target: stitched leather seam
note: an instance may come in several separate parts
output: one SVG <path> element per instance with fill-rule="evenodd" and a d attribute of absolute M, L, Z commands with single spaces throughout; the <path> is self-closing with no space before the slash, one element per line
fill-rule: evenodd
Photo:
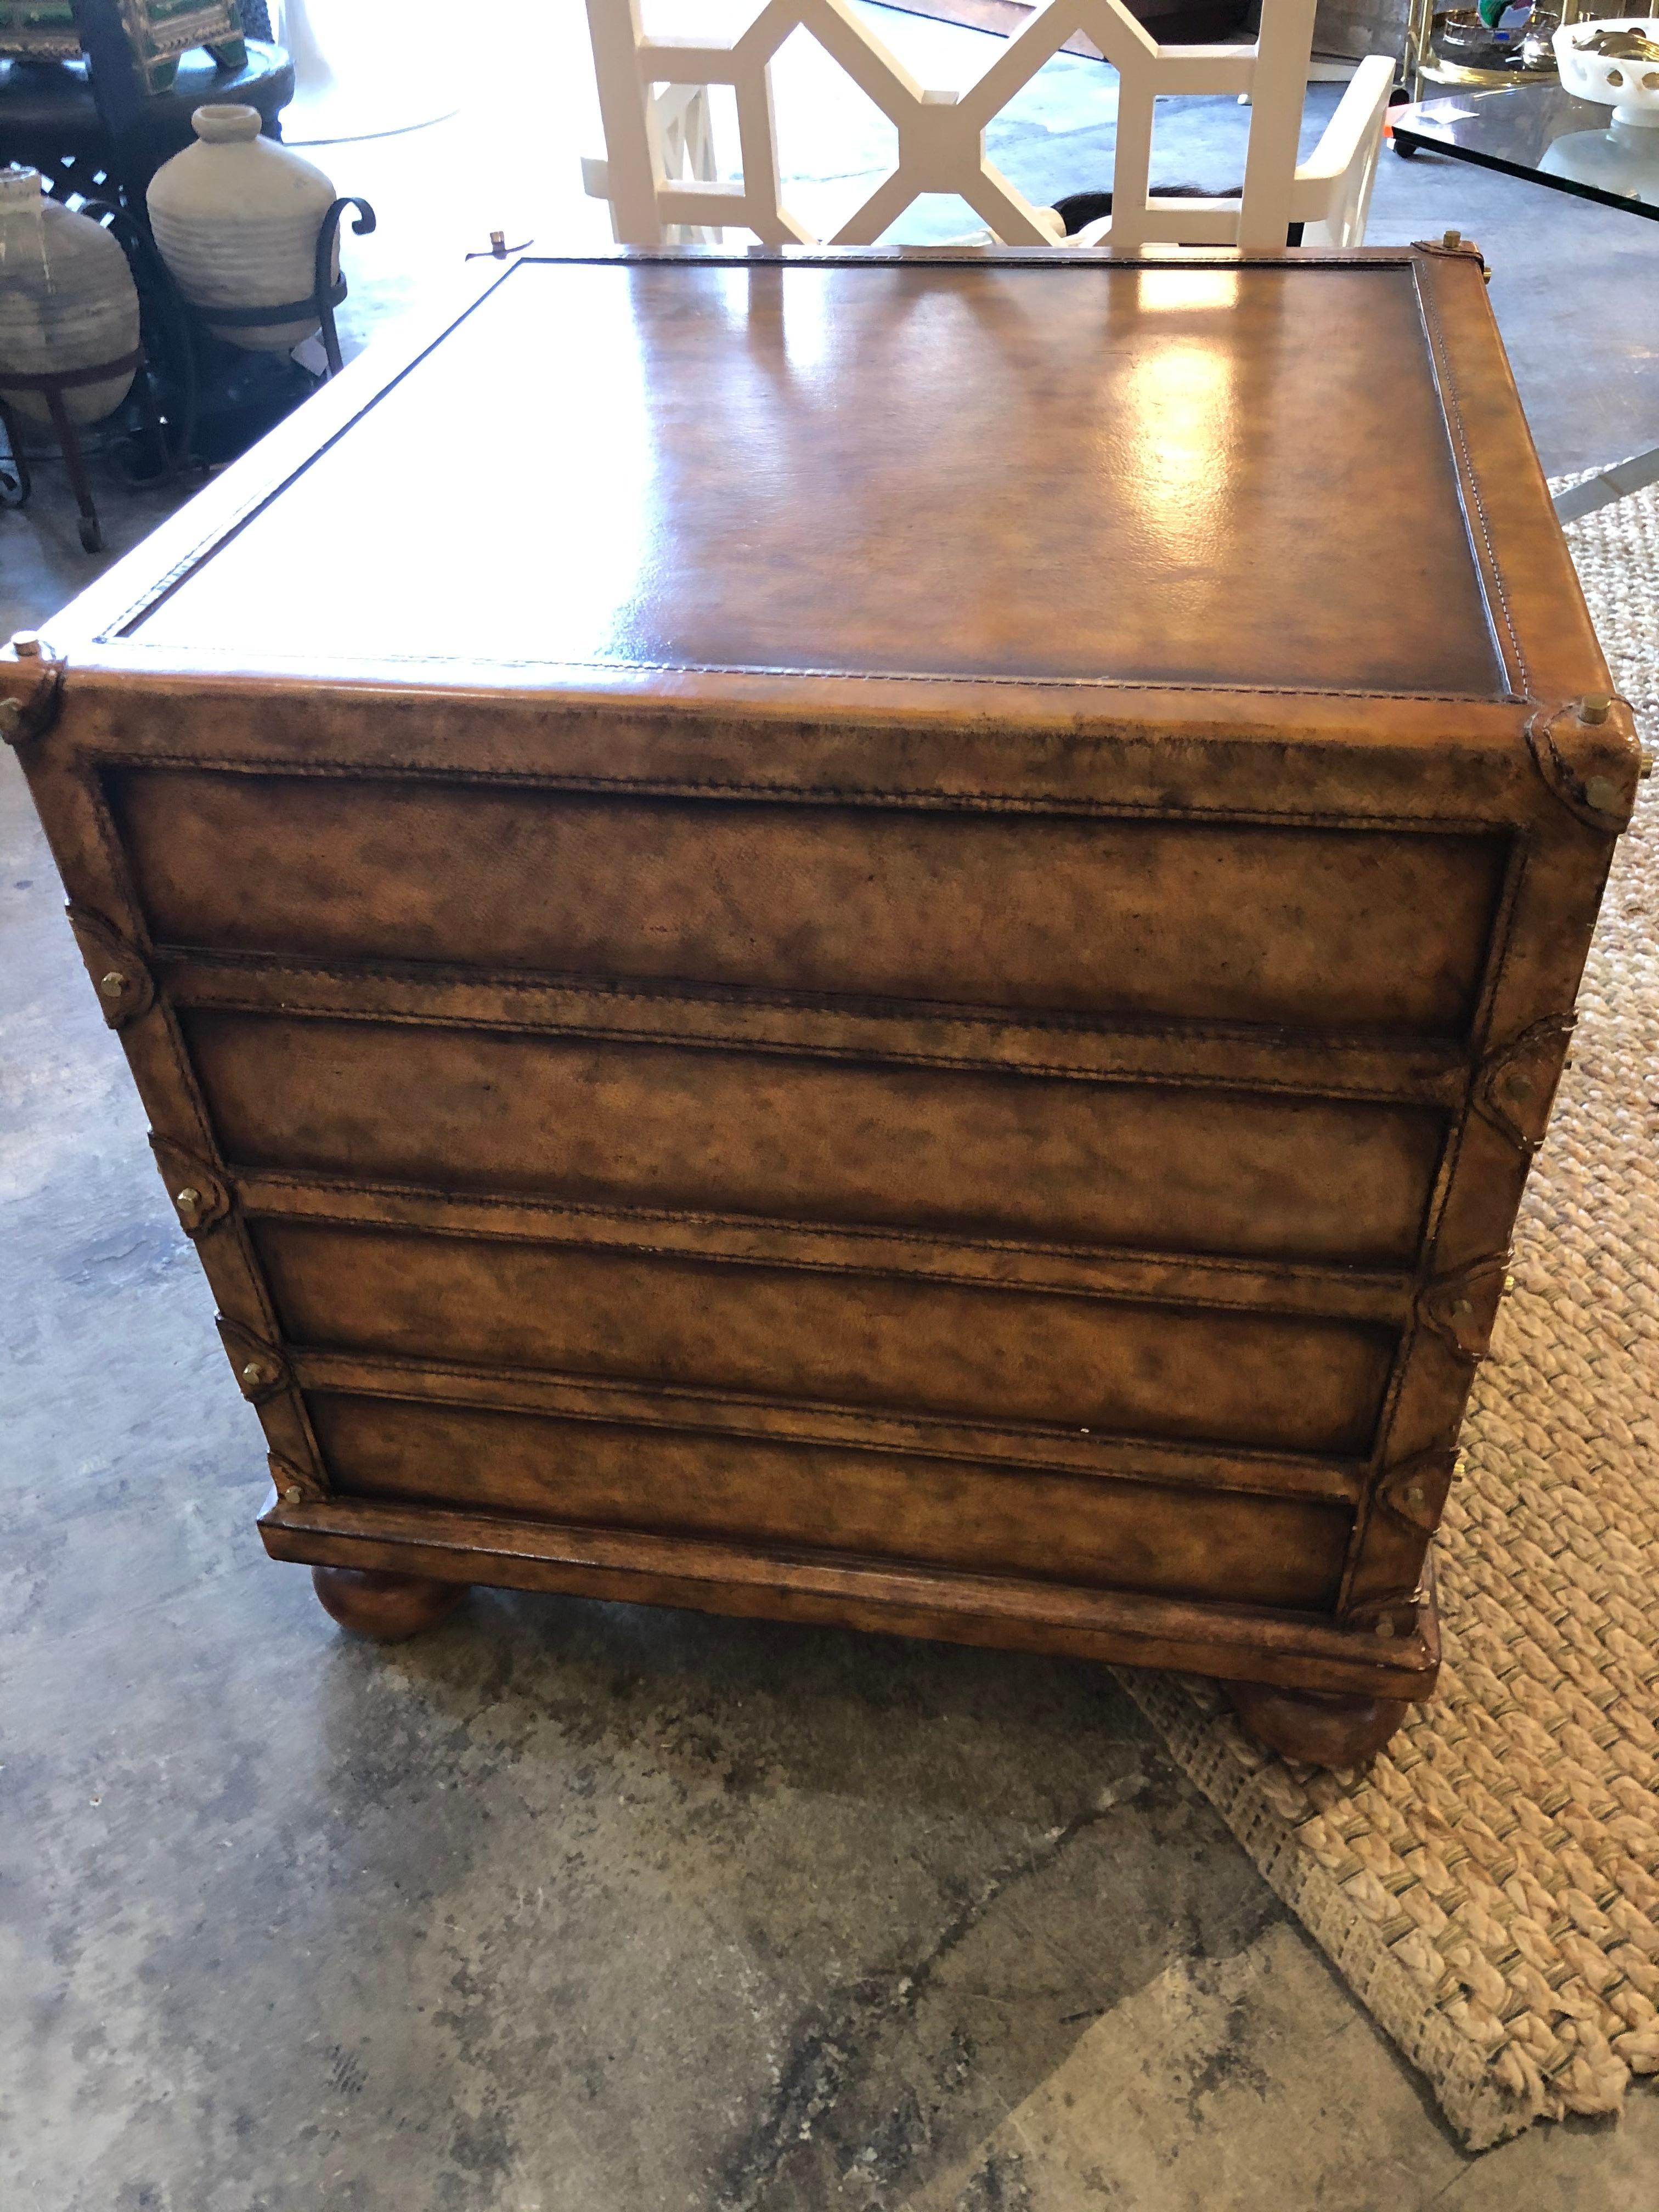
<path fill-rule="evenodd" d="M 1419 1279 L 1410 1268 L 1355 1270 L 1340 1259 L 1324 1262 L 1138 1251 L 1133 1248 L 1065 1246 L 872 1226 L 848 1230 L 827 1224 L 686 1211 L 631 1208 L 624 1218 L 681 1226 L 771 1231 L 797 1237 L 836 1236 L 938 1249 L 1146 1266 L 1237 1275 L 1284 1273 L 1316 1285 L 1326 1276 L 1409 1297 Z M 1175 1303 L 1153 1294 L 1103 1291 L 1067 1283 L 1006 1282 L 976 1275 L 885 1268 L 860 1261 L 819 1261 L 780 1255 L 736 1255 L 621 1240 L 577 1249 L 603 1249 L 666 1258 L 813 1272 L 874 1274 L 890 1279 L 957 1282 L 967 1287 L 1019 1291 L 1029 1289 L 1148 1305 Z M 560 1242 L 535 1232 L 513 1237 L 477 1226 L 382 1220 L 307 1208 L 288 1213 L 258 1210 L 254 1218 L 385 1231 L 556 1245 Z M 615 1222 L 618 1210 L 579 1204 L 471 1194 L 440 1202 L 520 1215 L 529 1209 L 583 1219 Z M 331 1178 L 328 1190 L 369 1197 L 426 1197 L 418 1188 Z M 1291 1319 L 1369 1322 L 1378 1317 L 1301 1312 L 1201 1299 L 1191 1301 L 1223 1310 L 1284 1313 Z M 301 1177 L 264 1174 L 258 1178 L 302 1190 L 318 1188 Z"/>
<path fill-rule="evenodd" d="M 1286 1030 L 1272 1021 L 1231 1027 L 1195 1018 L 1188 1022 L 1144 1025 L 1082 1015 L 1026 1015 L 1015 1009 L 987 1011 L 938 1001 L 895 1000 L 890 1006 L 922 1010 L 902 1013 L 855 994 L 758 993 L 750 996 L 693 990 L 667 983 L 658 988 L 614 988 L 608 985 L 471 972 L 457 981 L 452 968 L 440 977 L 373 965 L 309 966 L 301 959 L 291 965 L 256 954 L 246 957 L 167 946 L 158 950 L 158 965 L 218 967 L 221 974 L 276 975 L 288 987 L 315 978 L 331 982 L 358 981 L 422 989 L 451 988 L 576 996 L 605 1004 L 716 1006 L 737 1012 L 826 1014 L 845 1019 L 899 1024 L 915 1022 L 1156 1043 L 1184 1042 L 1246 1047 L 1282 1044 Z M 270 1006 L 262 1000 L 214 997 L 186 1000 L 191 1010 L 270 1012 L 305 1018 L 404 1021 L 436 1026 L 501 1027 L 501 1019 L 486 1015 L 386 1012 L 362 1007 Z M 1442 1073 L 1468 1080 L 1462 1040 L 1421 1033 L 1404 1045 L 1373 1041 L 1351 1032 L 1291 1031 L 1291 1050 L 1394 1054 L 1404 1059 L 1423 1051 L 1458 1054 Z M 653 1042 L 710 1042 L 693 1033 L 648 1033 Z M 761 1039 L 770 1048 L 817 1052 L 819 1048 Z M 1218 1076 L 1215 1087 L 1248 1091 L 1255 1085 Z M 744 1049 L 751 1039 L 715 1037 L 711 1041 Z M 1164 1079 L 1129 1071 L 1125 1079 L 1158 1082 Z M 585 1028 L 582 1033 L 609 1036 L 621 1032 Z"/>
<path fill-rule="evenodd" d="M 476 769 L 463 765 L 408 760 L 392 764 L 307 753 L 302 760 L 181 753 L 106 751 L 97 754 L 93 767 L 274 776 L 290 781 L 343 778 L 363 783 L 407 781 L 547 793 L 617 793 L 644 799 L 728 795 L 756 805 L 838 806 L 849 804 L 896 812 L 910 811 L 1079 820 L 1179 823 L 1190 817 L 1207 825 L 1345 830 L 1410 836 L 1514 836 L 1518 825 L 1514 817 L 1452 815 L 1417 817 L 1348 811 L 1290 812 L 1245 808 L 1214 809 L 1161 799 L 1139 802 L 1097 799 L 1074 793 L 964 791 L 939 786 L 888 787 L 783 784 L 695 778 L 609 777 L 596 773 L 566 775 L 528 769 Z M 1149 746 L 1165 742 L 1161 733 L 1140 732 L 1125 741 Z M 1030 733 L 1012 727 L 1002 733 L 1022 738 Z M 1201 743 L 1232 741 L 1223 732 Z M 917 733 L 900 728 L 892 733 L 903 738 Z"/>
<path fill-rule="evenodd" d="M 1080 1016 L 960 1012 L 938 1000 L 897 1000 L 900 1006 L 925 1006 L 925 1013 L 892 1013 L 880 1006 L 824 994 L 724 998 L 714 991 L 680 991 L 671 984 L 659 991 L 620 991 L 556 982 L 524 982 L 510 975 L 459 984 L 440 982 L 401 969 L 364 968 L 355 970 L 351 980 L 432 988 L 574 995 L 621 1006 L 725 1006 L 732 1013 L 816 1013 L 853 1022 L 931 1022 L 952 1028 L 1033 1030 L 1057 1037 L 1125 1037 L 1136 1044 L 1219 1044 L 1324 1053 L 1397 1053 L 1405 1060 L 1414 1051 L 1455 1051 L 1461 1057 L 1444 1066 L 1444 1075 L 1466 1079 L 1461 1037 L 1426 1037 L 1416 1047 L 1373 1043 L 1349 1033 L 1304 1030 L 1302 1041 L 1283 1045 L 1283 1032 L 1274 1022 L 1259 1022 L 1255 1029 L 1219 1029 L 1195 1019 L 1190 1025 L 1133 1029 Z M 202 1013 L 276 1013 L 317 1020 L 412 1022 L 463 1029 L 503 1029 L 503 1018 L 481 1013 L 382 1013 L 374 1006 L 273 1006 L 259 998 L 190 998 L 185 1006 Z M 780 1040 L 698 1036 L 692 1030 L 636 1030 L 655 1044 L 729 1044 L 738 1052 L 754 1043 L 775 1050 L 818 1054 L 822 1046 Z M 634 1037 L 635 1032 L 559 1021 L 527 1030 L 578 1028 L 582 1036 Z M 1255 1085 L 1219 1074 L 1213 1085 L 1220 1091 L 1255 1091 Z M 198 965 L 204 955 L 163 951 L 165 963 Z M 276 968 L 289 988 L 306 980 L 304 969 Z M 962 1066 L 1026 1066 L 1026 1061 L 963 1060 Z M 1161 1076 L 1126 1070 L 1125 1082 L 1164 1082 Z M 1364 1097 L 1364 1091 L 1336 1091 L 1333 1097 Z M 823 1046 L 823 1051 L 854 1051 L 851 1046 Z M 1378 1091 L 1378 1097 L 1395 1097 L 1391 1091 Z"/>
<path fill-rule="evenodd" d="M 880 1054 L 870 1046 L 835 1047 L 678 1031 L 671 1033 L 626 1032 L 564 1024 L 517 1028 L 501 1018 L 408 1014 L 358 1008 L 240 1006 L 218 1001 L 191 1011 L 249 1012 L 284 1019 L 342 1020 L 361 1026 L 388 1025 L 502 1032 L 524 1036 L 562 1036 L 671 1050 L 684 1048 L 775 1058 L 821 1059 L 881 1066 L 940 1066 L 1002 1075 L 1150 1088 L 1212 1090 L 1298 1099 L 1333 1099 L 1454 1112 L 1455 1103 L 1411 1097 L 1375 1089 L 1306 1085 L 1266 1077 L 1239 1084 L 1218 1076 L 1102 1072 L 1057 1063 L 1000 1060 L 916 1051 Z M 1186 1032 L 1152 1032 L 1153 1042 L 1182 1042 Z"/>
<path fill-rule="evenodd" d="M 338 665 L 348 667 L 483 665 L 502 669 L 567 669 L 618 675 L 635 673 L 723 676 L 864 684 L 905 683 L 971 685 L 1041 692 L 1073 690 L 1306 699 L 1397 700 L 1466 708 L 1471 704 L 1522 704 L 1522 696 L 1504 687 L 1490 690 L 1433 693 L 1402 689 L 1208 682 L 1193 678 L 1132 678 L 1102 676 L 975 673 L 967 672 L 854 669 L 764 664 L 718 664 L 682 660 L 542 659 L 506 655 L 416 653 L 377 650 L 360 659 L 338 655 Z M 179 649 L 124 637 L 118 641 L 127 651 L 159 653 Z M 328 658 L 317 654 L 306 661 L 308 671 L 327 667 Z M 629 702 L 613 699 L 599 702 L 615 711 Z M 99 635 L 105 642 L 119 631 L 118 623 Z M 278 666 L 266 662 L 267 672 L 278 672 Z"/>
<path fill-rule="evenodd" d="M 1415 289 L 1431 331 L 1437 380 L 1444 398 L 1443 414 L 1454 437 L 1461 465 L 1460 474 L 1477 520 L 1487 567 L 1524 698 L 1530 695 L 1531 678 L 1513 618 L 1476 471 L 1468 448 L 1457 387 L 1432 285 L 1425 286 L 1419 280 Z"/>
<path fill-rule="evenodd" d="M 1034 1294 L 1069 1297 L 1091 1303 L 1170 1312 L 1184 1309 L 1304 1324 L 1403 1328 L 1409 1318 L 1410 1281 L 1403 1277 L 1397 1288 L 1403 1304 L 1397 1316 L 1310 1310 L 1199 1295 L 1102 1288 L 1024 1279 L 1007 1281 L 931 1269 L 921 1271 L 884 1267 L 872 1263 L 826 1261 L 775 1255 L 737 1255 L 653 1244 L 602 1242 L 566 1245 L 546 1238 L 527 1237 L 506 1241 L 536 1243 L 546 1249 L 605 1252 L 692 1264 L 855 1277 L 891 1282 L 949 1285 L 1012 1297 Z M 432 1229 L 424 1224 L 366 1221 L 361 1217 L 308 1213 L 283 1219 L 414 1236 L 449 1236 L 462 1240 L 480 1236 L 473 1230 Z M 1217 1262 L 1201 1263 L 1218 1272 Z"/>
<path fill-rule="evenodd" d="M 548 1389 L 574 1389 L 638 1396 L 643 1390 L 679 1404 L 828 1415 L 866 1429 L 898 1426 L 966 1431 L 1005 1442 L 1073 1435 L 1071 1428 L 1035 1424 L 1016 1427 L 947 1414 L 869 1413 L 827 1401 L 763 1399 L 753 1394 L 659 1390 L 636 1380 L 531 1371 L 529 1378 Z M 696 1435 L 739 1435 L 757 1440 L 946 1458 L 972 1456 L 963 1450 L 884 1442 L 864 1443 L 834 1436 L 803 1436 L 763 1428 L 718 1430 L 690 1420 L 520 1405 L 469 1399 L 443 1401 L 397 1389 L 398 1362 L 381 1355 L 329 1353 L 326 1357 L 394 1370 L 384 1387 L 316 1381 L 307 1387 L 318 1392 L 386 1397 L 414 1404 L 447 1403 L 468 1411 L 526 1413 L 532 1417 L 657 1428 Z M 1288 1458 L 1320 1468 L 1333 1468 L 1359 1477 L 1364 1464 L 1335 1454 L 1273 1454 L 1255 1447 L 1147 1437 L 1136 1431 L 1091 1431 L 1091 1443 L 1256 1461 L 1269 1468 Z M 403 1373 L 513 1386 L 527 1370 L 490 1369 L 443 1362 L 406 1360 Z M 1093 1482 L 1107 1473 L 1116 1478 L 1189 1489 L 1218 1488 L 1177 1476 L 1098 1470 L 1061 1461 L 1052 1470 Z M 1285 1496 L 1306 1498 L 1305 1491 L 1291 1490 Z"/>

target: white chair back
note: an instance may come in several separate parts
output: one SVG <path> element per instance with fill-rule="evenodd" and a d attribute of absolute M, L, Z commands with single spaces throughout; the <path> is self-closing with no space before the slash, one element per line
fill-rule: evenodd
<path fill-rule="evenodd" d="M 1363 245 L 1389 106 L 1398 66 L 1389 55 L 1373 55 L 1361 61 L 1311 158 L 1297 169 L 1292 200 L 1293 219 L 1304 222 L 1303 245 L 1347 249 Z"/>
<path fill-rule="evenodd" d="M 985 129 L 1068 39 L 1082 30 L 1119 72 L 1110 240 L 1115 248 L 1162 244 L 1283 247 L 1290 223 L 1303 222 L 1306 243 L 1356 244 L 1362 237 L 1393 65 L 1381 56 L 1362 64 L 1310 163 L 1296 162 L 1316 0 L 1263 0 L 1261 32 L 1254 44 L 1161 46 L 1119 0 L 1047 0 L 965 93 L 925 89 L 843 0 L 770 0 L 731 45 L 645 36 L 638 0 L 586 0 L 607 157 L 583 165 L 587 190 L 610 200 L 617 241 L 649 247 L 724 228 L 746 229 L 767 245 L 871 244 L 921 194 L 958 194 L 1002 244 L 1039 246 L 1061 243 L 1061 225 L 1052 210 L 1035 206 L 985 157 Z M 897 166 L 827 241 L 817 238 L 784 204 L 770 77 L 771 58 L 797 27 L 804 27 L 895 125 Z M 1242 94 L 1252 103 L 1243 194 L 1235 198 L 1160 198 L 1148 188 L 1154 103 L 1161 95 Z M 742 180 L 716 176 L 705 87 L 729 84 L 736 96 Z M 1083 235 L 1091 244 L 1108 233 L 1097 223 Z"/>

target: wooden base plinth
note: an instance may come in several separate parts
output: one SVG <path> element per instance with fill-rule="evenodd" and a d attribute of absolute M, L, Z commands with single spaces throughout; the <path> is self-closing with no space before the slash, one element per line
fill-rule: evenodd
<path fill-rule="evenodd" d="M 444 1610 L 442 1600 L 410 1622 L 383 1629 L 362 1614 L 351 1595 L 379 1583 L 451 1592 L 469 1584 L 665 1606 L 1194 1673 L 1227 1682 L 1272 1674 L 1291 1683 L 1285 1699 L 1350 1717 L 1333 1758 L 1362 1756 L 1350 1744 L 1356 1712 L 1383 1721 L 1376 1742 L 1383 1741 L 1408 1704 L 1432 1695 L 1440 1656 L 1430 1566 L 1414 1633 L 1388 1641 L 1316 1620 L 1139 1593 L 1088 1589 L 871 1559 L 818 1559 L 659 1532 L 598 1529 L 441 1508 L 344 1498 L 289 1502 L 277 1498 L 259 1519 L 260 1533 L 270 1557 L 322 1568 L 318 1590 L 337 1619 L 365 1633 L 412 1633 Z M 1293 1756 L 1326 1758 L 1304 1748 L 1305 1729 Z M 1241 1699 L 1270 1694 L 1244 1686 Z"/>
<path fill-rule="evenodd" d="M 349 1632 L 386 1643 L 406 1639 L 435 1626 L 456 1607 L 469 1585 L 423 1577 L 331 1565 L 314 1565 L 311 1573 L 317 1596 L 331 1617 Z"/>
<path fill-rule="evenodd" d="M 1382 1748 L 1401 1724 L 1409 1705 L 1402 1700 L 1288 1689 L 1260 1683 L 1231 1680 L 1221 1685 L 1245 1729 L 1259 1742 L 1284 1757 L 1310 1765 L 1344 1768 L 1363 1765 Z"/>

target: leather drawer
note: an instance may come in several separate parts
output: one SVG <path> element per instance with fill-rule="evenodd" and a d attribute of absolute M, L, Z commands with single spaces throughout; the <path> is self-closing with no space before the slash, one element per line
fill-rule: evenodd
<path fill-rule="evenodd" d="M 1045 1012 L 1461 1036 L 1472 1014 L 1507 853 L 1502 837 L 1079 818 L 1011 812 L 609 798 L 435 781 L 307 780 L 172 771 L 124 772 L 108 787 L 142 904 L 158 942 L 335 960 L 410 962 Z"/>
<path fill-rule="evenodd" d="M 716 1263 L 648 1254 L 264 1219 L 252 1228 L 289 1343 L 410 1358 L 550 1371 L 943 1418 L 1019 1423 L 1360 1457 L 1370 1448 L 1397 1343 L 1397 1331 L 1375 1322 L 1212 1308 L 1174 1310 L 1124 1301 L 860 1273 Z"/>
<path fill-rule="evenodd" d="M 1329 1502 L 1182 1492 L 1082 1476 L 1016 1474 L 969 1463 L 580 1421 L 562 1421 L 514 1411 L 314 1391 L 308 1410 L 338 1493 L 353 1498 L 423 1500 L 616 1528 L 656 1529 L 810 1553 L 912 1560 L 1065 1582 L 1316 1609 L 1331 1603 L 1353 1516 Z"/>
<path fill-rule="evenodd" d="M 304 1170 L 430 1187 L 842 1224 L 884 1224 L 939 1234 L 1268 1257 L 1335 1257 L 1365 1264 L 1410 1262 L 1416 1251 L 1444 1138 L 1441 1111 L 1400 1103 L 1311 1099 L 1206 1088 L 1051 1079 L 981 1068 L 935 1068 L 401 1023 L 348 1022 L 196 1011 L 182 1018 L 223 1151 L 238 1166 Z"/>

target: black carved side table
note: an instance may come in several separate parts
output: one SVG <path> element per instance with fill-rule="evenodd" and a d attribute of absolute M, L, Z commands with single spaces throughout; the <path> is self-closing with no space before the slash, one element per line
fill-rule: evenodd
<path fill-rule="evenodd" d="M 125 100 L 117 67 L 105 61 L 96 100 L 86 62 L 0 63 L 0 161 L 38 167 L 57 197 L 107 200 L 118 195 L 142 218 L 146 188 L 155 169 L 192 142 L 191 118 L 195 108 L 209 101 L 241 103 L 258 109 L 266 135 L 280 138 L 280 112 L 293 97 L 295 76 L 289 53 L 277 45 L 250 39 L 245 69 L 221 70 L 204 49 L 193 49 L 182 58 L 173 86 L 164 92 Z"/>

